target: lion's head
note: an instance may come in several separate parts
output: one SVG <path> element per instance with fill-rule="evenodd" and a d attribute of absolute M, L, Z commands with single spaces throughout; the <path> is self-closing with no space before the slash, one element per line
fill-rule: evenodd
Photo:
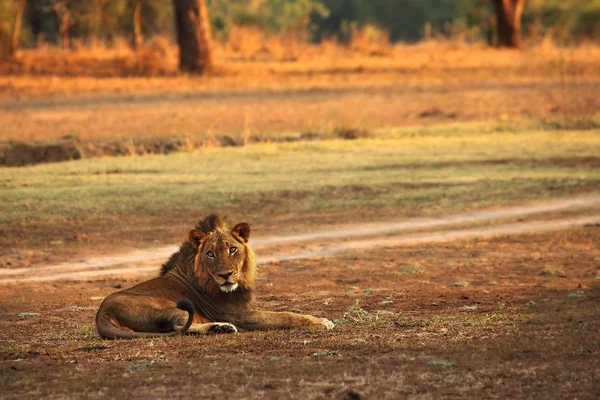
<path fill-rule="evenodd" d="M 212 280 L 222 292 L 232 292 L 239 288 L 251 288 L 254 282 L 255 274 L 254 254 L 248 244 L 248 240 L 250 233 L 250 226 L 243 222 L 237 224 L 230 230 L 224 225 L 217 229 L 206 232 L 199 230 L 192 230 L 189 234 L 189 241 L 198 249 L 195 259 L 194 273 L 202 281 L 206 282 Z"/>

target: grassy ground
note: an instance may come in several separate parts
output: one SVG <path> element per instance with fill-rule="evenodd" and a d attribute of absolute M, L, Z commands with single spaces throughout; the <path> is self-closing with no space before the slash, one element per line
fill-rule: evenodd
<path fill-rule="evenodd" d="M 101 46 L 85 47 L 69 50 L 44 46 L 31 50 L 21 50 L 13 60 L 0 63 L 1 87 L 0 97 L 13 98 L 45 97 L 49 95 L 64 96 L 86 93 L 128 93 L 153 92 L 168 93 L 198 90 L 214 91 L 268 88 L 346 87 L 350 85 L 389 85 L 393 77 L 405 86 L 437 86 L 441 84 L 468 82 L 474 83 L 497 82 L 500 75 L 503 82 L 524 83 L 552 81 L 559 77 L 563 80 L 574 80 L 584 77 L 597 81 L 598 77 L 596 62 L 600 54 L 600 46 L 592 43 L 569 47 L 558 46 L 547 40 L 520 51 L 491 48 L 482 44 L 470 44 L 459 41 L 430 41 L 413 44 L 381 44 L 357 46 L 346 46 L 331 42 L 315 45 L 300 43 L 294 48 L 288 45 L 279 46 L 283 52 L 294 52 L 294 55 L 280 55 L 261 44 L 260 40 L 250 41 L 240 46 L 215 46 L 217 71 L 208 77 L 202 79 L 176 76 L 178 53 L 175 44 L 160 38 L 146 47 L 161 47 L 160 51 L 137 53 L 123 43 L 111 47 Z M 138 68 L 140 59 L 147 64 L 154 63 L 163 68 Z M 258 46 L 254 51 L 243 51 L 251 44 Z"/>
<path fill-rule="evenodd" d="M 12 259 L 16 252 L 27 249 L 34 260 L 42 254 L 52 254 L 74 246 L 92 247 L 117 241 L 122 246 L 178 241 L 193 221 L 211 210 L 228 212 L 266 230 L 275 223 L 283 231 L 303 230 L 305 224 L 360 221 L 364 219 L 381 220 L 396 216 L 437 215 L 471 209 L 540 200 L 596 191 L 600 189 L 600 136 L 597 130 L 571 131 L 543 131 L 477 124 L 432 127 L 428 129 L 401 129 L 385 131 L 372 138 L 279 144 L 259 144 L 236 148 L 206 148 L 193 152 L 159 156 L 105 158 L 20 168 L 0 168 L 0 203 L 4 211 L 0 217 L 2 252 L 6 262 L 21 264 L 32 261 Z"/>

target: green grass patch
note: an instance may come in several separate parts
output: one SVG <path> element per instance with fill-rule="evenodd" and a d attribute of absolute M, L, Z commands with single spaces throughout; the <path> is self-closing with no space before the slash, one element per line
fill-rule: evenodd
<path fill-rule="evenodd" d="M 19 313 L 18 316 L 22 318 L 27 318 L 41 316 L 41 314 L 40 313 L 30 312 L 22 312 L 24 313 Z"/>
<path fill-rule="evenodd" d="M 133 364 L 125 367 L 124 370 L 127 372 L 134 372 L 143 371 L 147 370 L 151 368 L 151 365 L 149 364 Z"/>
<path fill-rule="evenodd" d="M 324 350 L 326 351 L 316 352 L 312 354 L 312 355 L 316 357 L 336 357 L 340 356 L 340 353 L 336 351 L 332 350 Z"/>
<path fill-rule="evenodd" d="M 445 367 L 449 367 L 454 366 L 454 362 L 449 361 L 445 360 L 431 360 L 427 362 L 427 365 L 434 366 Z"/>
<path fill-rule="evenodd" d="M 392 130 L 373 138 L 280 144 L 259 144 L 236 148 L 208 148 L 191 153 L 94 159 L 19 168 L 0 168 L 0 230 L 2 243 L 14 241 L 15 229 L 23 237 L 55 227 L 81 229 L 100 220 L 127 225 L 128 221 L 155 218 L 173 222 L 182 215 L 199 217 L 209 210 L 236 210 L 251 220 L 294 212 L 351 211 L 360 208 L 391 210 L 400 215 L 440 214 L 477 208 L 535 201 L 600 190 L 600 130 L 556 131 L 477 129 L 471 126 L 450 125 L 421 131 L 411 128 Z"/>

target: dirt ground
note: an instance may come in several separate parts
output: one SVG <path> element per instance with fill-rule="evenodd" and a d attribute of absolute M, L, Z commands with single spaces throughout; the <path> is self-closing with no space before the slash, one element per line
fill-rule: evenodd
<path fill-rule="evenodd" d="M 409 396 L 418 398 L 461 397 L 504 398 L 508 397 L 597 398 L 600 394 L 600 247 L 600 227 L 593 224 L 581 228 L 549 233 L 368 249 L 327 257 L 263 265 L 257 285 L 257 302 L 263 309 L 296 311 L 331 318 L 338 326 L 330 332 L 281 331 L 245 332 L 235 335 L 118 341 L 101 341 L 94 328 L 94 315 L 103 297 L 117 290 L 153 276 L 147 273 L 133 278 L 98 278 L 80 282 L 25 283 L 3 286 L 0 291 L 0 398 L 188 397 L 192 395 L 207 398 L 394 398 Z"/>

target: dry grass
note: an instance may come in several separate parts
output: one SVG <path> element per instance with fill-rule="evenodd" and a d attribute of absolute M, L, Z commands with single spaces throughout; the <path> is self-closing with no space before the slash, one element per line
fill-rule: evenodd
<path fill-rule="evenodd" d="M 202 77 L 175 74 L 177 52 L 173 44 L 163 38 L 155 38 L 137 54 L 122 42 L 112 47 L 81 47 L 68 51 L 49 47 L 21 51 L 13 63 L 0 65 L 0 70 L 10 74 L 0 76 L 0 115 L 0 142 L 15 139 L 40 140 L 74 136 L 85 139 L 178 136 L 217 141 L 216 136 L 228 135 L 245 144 L 260 137 L 303 132 L 330 134 L 339 129 L 364 129 L 461 121 L 532 119 L 547 121 L 563 126 L 584 127 L 596 118 L 600 104 L 600 71 L 597 67 L 600 45 L 585 44 L 572 48 L 561 48 L 548 41 L 522 51 L 500 50 L 458 41 L 428 41 L 413 45 L 387 45 L 378 32 L 356 32 L 354 41 L 345 47 L 331 40 L 311 46 L 294 34 L 271 36 L 245 28 L 235 28 L 228 42 L 216 44 L 216 56 L 220 67 L 214 75 Z"/>
<path fill-rule="evenodd" d="M 387 45 L 379 39 L 371 41 L 368 33 L 362 33 L 347 47 L 327 40 L 320 45 L 306 44 L 292 34 L 271 37 L 249 30 L 238 33 L 234 30 L 229 42 L 216 45 L 217 72 L 210 77 L 198 78 L 176 76 L 177 50 L 167 39 L 159 38 L 149 42 L 138 54 L 123 44 L 111 47 L 80 47 L 70 51 L 47 46 L 32 50 L 21 50 L 13 61 L 0 64 L 0 97 L 9 98 L 54 94 L 67 95 L 76 93 L 185 92 L 192 90 L 227 90 L 332 87 L 388 85 L 393 82 L 407 86 L 435 86 L 453 84 L 495 82 L 501 76 L 503 82 L 523 83 L 555 81 L 560 78 L 569 81 L 581 80 L 599 82 L 600 73 L 596 67 L 600 54 L 600 46 L 589 44 L 571 48 L 561 48 L 548 41 L 522 52 L 494 49 L 478 44 L 468 44 L 456 41 L 430 41 L 412 45 Z"/>
<path fill-rule="evenodd" d="M 215 136 L 226 135 L 245 143 L 258 139 L 287 136 L 304 132 L 327 136 L 341 129 L 375 130 L 380 128 L 468 121 L 537 120 L 557 121 L 564 127 L 570 121 L 589 119 L 600 107 L 599 85 L 560 86 L 546 84 L 532 87 L 515 85 L 478 87 L 447 87 L 443 90 L 429 89 L 404 89 L 400 87 L 360 89 L 329 89 L 306 93 L 257 91 L 251 94 L 177 95 L 128 99 L 100 96 L 67 100 L 60 106 L 48 105 L 40 107 L 28 102 L 14 104 L 14 108 L 0 111 L 0 141 L 19 140 L 53 140 L 68 136 L 83 139 L 117 139 L 171 136 L 196 138 L 202 142 L 214 140 Z"/>

